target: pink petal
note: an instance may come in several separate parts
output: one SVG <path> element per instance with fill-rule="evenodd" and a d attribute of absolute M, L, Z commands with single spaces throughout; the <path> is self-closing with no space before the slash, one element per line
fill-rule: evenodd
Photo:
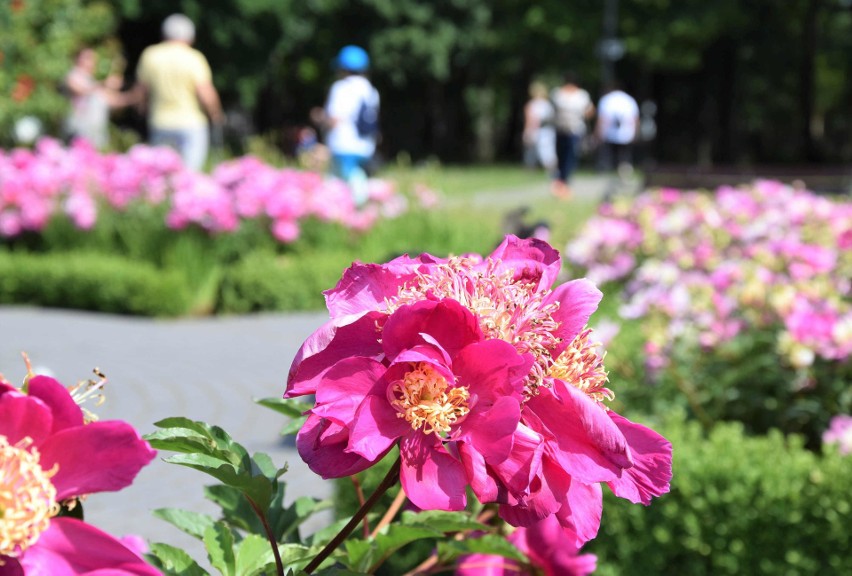
<path fill-rule="evenodd" d="M 550 288 L 558 276 L 561 270 L 561 258 L 558 251 L 542 240 L 532 238 L 526 239 L 521 239 L 513 235 L 507 235 L 502 242 L 492 253 L 489 257 L 495 260 L 500 260 L 501 264 L 498 268 L 498 272 L 508 269 L 514 270 L 514 280 L 531 282 L 535 283 L 539 290 Z"/>
<path fill-rule="evenodd" d="M 584 328 L 590 317 L 596 310 L 603 294 L 592 282 L 586 279 L 577 279 L 565 283 L 557 287 L 545 300 L 545 304 L 553 302 L 559 302 L 559 309 L 552 314 L 553 319 L 559 323 L 558 336 L 562 339 L 562 343 L 553 353 L 554 358 L 558 357 Z"/>
<path fill-rule="evenodd" d="M 524 425 L 520 423 L 513 434 L 513 447 L 508 457 L 493 466 L 493 472 L 496 477 L 514 497 L 520 499 L 526 497 L 536 488 L 531 485 L 541 473 L 542 458 L 544 447 L 542 436 Z"/>
<path fill-rule="evenodd" d="M 49 469 L 56 463 L 59 468 L 52 480 L 57 489 L 57 500 L 103 491 L 115 491 L 130 485 L 140 470 L 154 458 L 156 453 L 147 442 L 141 439 L 133 427 L 122 421 L 101 421 L 59 431 L 48 438 L 40 447 L 42 468 Z"/>
<path fill-rule="evenodd" d="M 398 417 L 398 413 L 388 402 L 386 398 L 374 395 L 368 395 L 364 400 L 360 407 L 350 428 L 348 451 L 354 452 L 370 460 L 375 460 L 385 453 L 402 435 L 411 430 L 410 424 L 403 419 Z"/>
<path fill-rule="evenodd" d="M 627 439 L 635 465 L 623 471 L 621 477 L 607 483 L 617 496 L 624 498 L 634 503 L 650 504 L 652 497 L 659 496 L 669 491 L 672 474 L 672 444 L 653 430 L 632 422 L 610 410 L 609 415 Z"/>
<path fill-rule="evenodd" d="M 459 454 L 472 490 L 481 503 L 497 502 L 500 497 L 498 485 L 493 478 L 489 475 L 485 461 L 484 456 L 469 445 L 461 442 L 458 446 Z"/>
<path fill-rule="evenodd" d="M 354 420 L 355 413 L 363 399 L 381 381 L 386 369 L 383 365 L 369 358 L 354 357 L 345 359 L 338 362 L 325 373 L 316 392 L 316 405 L 310 412 L 321 417 L 330 419 L 342 425 L 347 426 Z"/>
<path fill-rule="evenodd" d="M 386 316 L 379 313 L 370 313 L 347 325 L 336 328 L 329 321 L 307 339 L 298 352 L 289 370 L 287 389 L 284 396 L 288 398 L 315 393 L 319 381 L 325 371 L 342 359 L 354 356 L 379 357 L 382 353 L 380 341 L 381 335 L 380 327 Z"/>
<path fill-rule="evenodd" d="M 347 429 L 326 419 L 311 414 L 297 435 L 296 443 L 299 454 L 311 470 L 325 479 L 343 477 L 358 473 L 371 466 L 374 462 L 366 459 L 357 454 L 346 452 L 349 437 Z"/>
<path fill-rule="evenodd" d="M 526 418 L 537 416 L 554 439 L 548 444 L 553 448 L 554 456 L 571 476 L 587 483 L 615 480 L 620 475 L 621 469 L 632 466 L 628 447 L 623 435 L 604 410 L 585 394 L 573 387 L 556 380 L 551 390 L 545 389 L 527 403 L 525 412 L 531 412 Z"/>
<path fill-rule="evenodd" d="M 385 324 L 382 336 L 385 353 L 391 359 L 395 358 L 401 351 L 427 342 L 422 335 L 428 335 L 453 357 L 460 350 L 467 345 L 482 339 L 482 333 L 477 320 L 469 310 L 454 300 L 445 299 L 440 301 L 423 300 L 412 305 L 402 306 L 390 316 Z"/>
<path fill-rule="evenodd" d="M 25 576 L 24 568 L 22 567 L 17 559 L 9 557 L 0 557 L 2 560 L 2 564 L 0 564 L 0 576 Z"/>
<path fill-rule="evenodd" d="M 53 424 L 52 433 L 69 427 L 82 425 L 84 421 L 82 410 L 75 402 L 66 388 L 53 378 L 42 376 L 35 376 L 28 381 L 28 394 L 45 402 L 50 408 L 53 415 Z"/>
<path fill-rule="evenodd" d="M 576 545 L 577 549 L 586 542 L 595 538 L 600 526 L 603 505 L 602 498 L 602 490 L 600 484 L 585 484 L 573 478 L 566 495 L 566 500 L 563 506 L 559 511 L 557 516 L 561 524 L 571 529 L 577 538 Z"/>
<path fill-rule="evenodd" d="M 332 318 L 338 326 L 347 324 L 368 311 L 384 311 L 386 307 L 386 300 L 397 295 L 400 289 L 405 283 L 414 279 L 417 268 L 422 264 L 418 261 L 409 259 L 398 259 L 383 265 L 355 263 L 346 270 L 335 288 L 325 292 L 326 304 Z"/>
<path fill-rule="evenodd" d="M 15 390 L 0 395 L 0 435 L 5 436 L 10 444 L 14 444 L 26 437 L 30 437 L 37 448 L 48 436 L 53 424 L 53 418 L 49 408 L 42 400 L 20 393 Z"/>
<path fill-rule="evenodd" d="M 482 403 L 487 410 L 498 398 L 511 397 L 521 400 L 525 377 L 528 375 L 533 362 L 532 354 L 520 355 L 511 344 L 503 340 L 491 339 L 469 345 L 460 351 L 452 364 L 460 385 L 468 386 L 472 396 L 476 395 L 476 403 Z"/>
<path fill-rule="evenodd" d="M 413 504 L 424 510 L 462 510 L 466 504 L 466 479 L 463 466 L 440 446 L 440 441 L 432 435 L 427 436 L 418 431 L 404 437 L 401 443 L 401 461 L 400 477 L 402 486 L 406 494 Z"/>
<path fill-rule="evenodd" d="M 79 576 L 84 574 L 140 576 L 161 576 L 159 571 L 146 563 L 144 559 L 117 539 L 89 524 L 73 518 L 52 518 L 49 528 L 41 534 L 38 541 L 25 552 L 20 562 L 28 576 Z"/>
<path fill-rule="evenodd" d="M 488 412 L 472 411 L 462 423 L 460 427 L 463 433 L 461 437 L 467 437 L 475 449 L 484 455 L 486 461 L 490 464 L 496 464 L 503 461 L 508 457 L 513 445 L 513 435 L 519 423 L 521 411 L 519 402 L 515 399 L 505 397 L 498 400 Z"/>
<path fill-rule="evenodd" d="M 520 565 L 516 560 L 496 555 L 482 554 L 471 554 L 458 557 L 456 564 L 454 576 L 520 576 L 525 573 Z"/>

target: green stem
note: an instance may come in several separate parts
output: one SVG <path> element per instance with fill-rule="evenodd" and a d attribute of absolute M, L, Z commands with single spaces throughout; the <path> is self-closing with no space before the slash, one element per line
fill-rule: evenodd
<path fill-rule="evenodd" d="M 303 570 L 308 574 L 312 574 L 319 566 L 352 532 L 366 515 L 384 494 L 389 489 L 397 482 L 400 466 L 400 460 L 398 457 L 385 477 L 370 497 L 359 509 L 346 525 L 339 532 L 317 555 Z"/>
<path fill-rule="evenodd" d="M 272 548 L 273 554 L 275 559 L 278 576 L 284 576 L 284 567 L 280 555 L 276 539 L 266 517 L 255 503 L 251 499 L 247 497 L 248 502 L 259 518 L 266 533 L 267 538 Z"/>

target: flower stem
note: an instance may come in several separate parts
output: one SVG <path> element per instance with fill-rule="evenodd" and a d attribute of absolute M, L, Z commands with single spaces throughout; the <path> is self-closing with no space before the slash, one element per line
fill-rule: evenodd
<path fill-rule="evenodd" d="M 312 574 L 327 557 L 348 537 L 370 510 L 384 494 L 389 489 L 395 484 L 399 476 L 400 460 L 398 457 L 384 478 L 373 493 L 349 521 L 340 531 L 317 555 L 303 570 L 308 574 Z"/>
<path fill-rule="evenodd" d="M 400 489 L 392 503 L 385 514 L 376 526 L 370 535 L 370 537 L 375 537 L 380 531 L 383 528 L 391 522 L 402 506 L 406 498 L 404 490 L 400 487 Z"/>
<path fill-rule="evenodd" d="M 284 569 L 278 548 L 278 544 L 266 517 L 266 516 L 252 500 L 247 497 L 248 502 L 259 518 L 265 531 L 273 552 L 278 576 L 284 576 Z"/>

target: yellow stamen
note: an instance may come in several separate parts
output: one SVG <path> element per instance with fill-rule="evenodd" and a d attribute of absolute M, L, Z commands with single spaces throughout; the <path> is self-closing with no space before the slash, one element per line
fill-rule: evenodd
<path fill-rule="evenodd" d="M 592 329 L 587 329 L 578 335 L 560 356 L 556 360 L 548 371 L 548 375 L 575 387 L 585 393 L 594 400 L 601 403 L 605 400 L 610 401 L 614 399 L 614 393 L 606 387 L 608 376 L 603 365 L 603 356 L 598 354 L 596 350 L 596 344 L 588 342 Z"/>
<path fill-rule="evenodd" d="M 46 471 L 40 466 L 38 451 L 34 449 L 27 450 L 32 440 L 27 437 L 12 446 L 5 436 L 0 435 L 0 556 L 17 557 L 37 541 L 39 537 L 49 526 L 50 518 L 59 512 L 59 506 L 56 500 L 56 490 L 50 479 L 57 471 L 57 467 Z"/>
<path fill-rule="evenodd" d="M 418 363 L 404 377 L 393 385 L 391 403 L 398 412 L 397 417 L 406 419 L 414 430 L 422 429 L 425 434 L 434 433 L 438 435 L 446 434 L 455 423 L 469 413 L 467 402 L 470 394 L 466 386 L 450 387 L 446 379 L 426 363 Z"/>

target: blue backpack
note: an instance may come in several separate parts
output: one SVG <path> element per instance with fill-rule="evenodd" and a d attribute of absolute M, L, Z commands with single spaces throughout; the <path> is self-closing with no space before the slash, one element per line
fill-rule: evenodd
<path fill-rule="evenodd" d="M 355 124 L 359 137 L 366 138 L 374 137 L 379 131 L 379 104 L 368 102 L 372 98 L 365 98 L 362 102 L 358 112 Z"/>

